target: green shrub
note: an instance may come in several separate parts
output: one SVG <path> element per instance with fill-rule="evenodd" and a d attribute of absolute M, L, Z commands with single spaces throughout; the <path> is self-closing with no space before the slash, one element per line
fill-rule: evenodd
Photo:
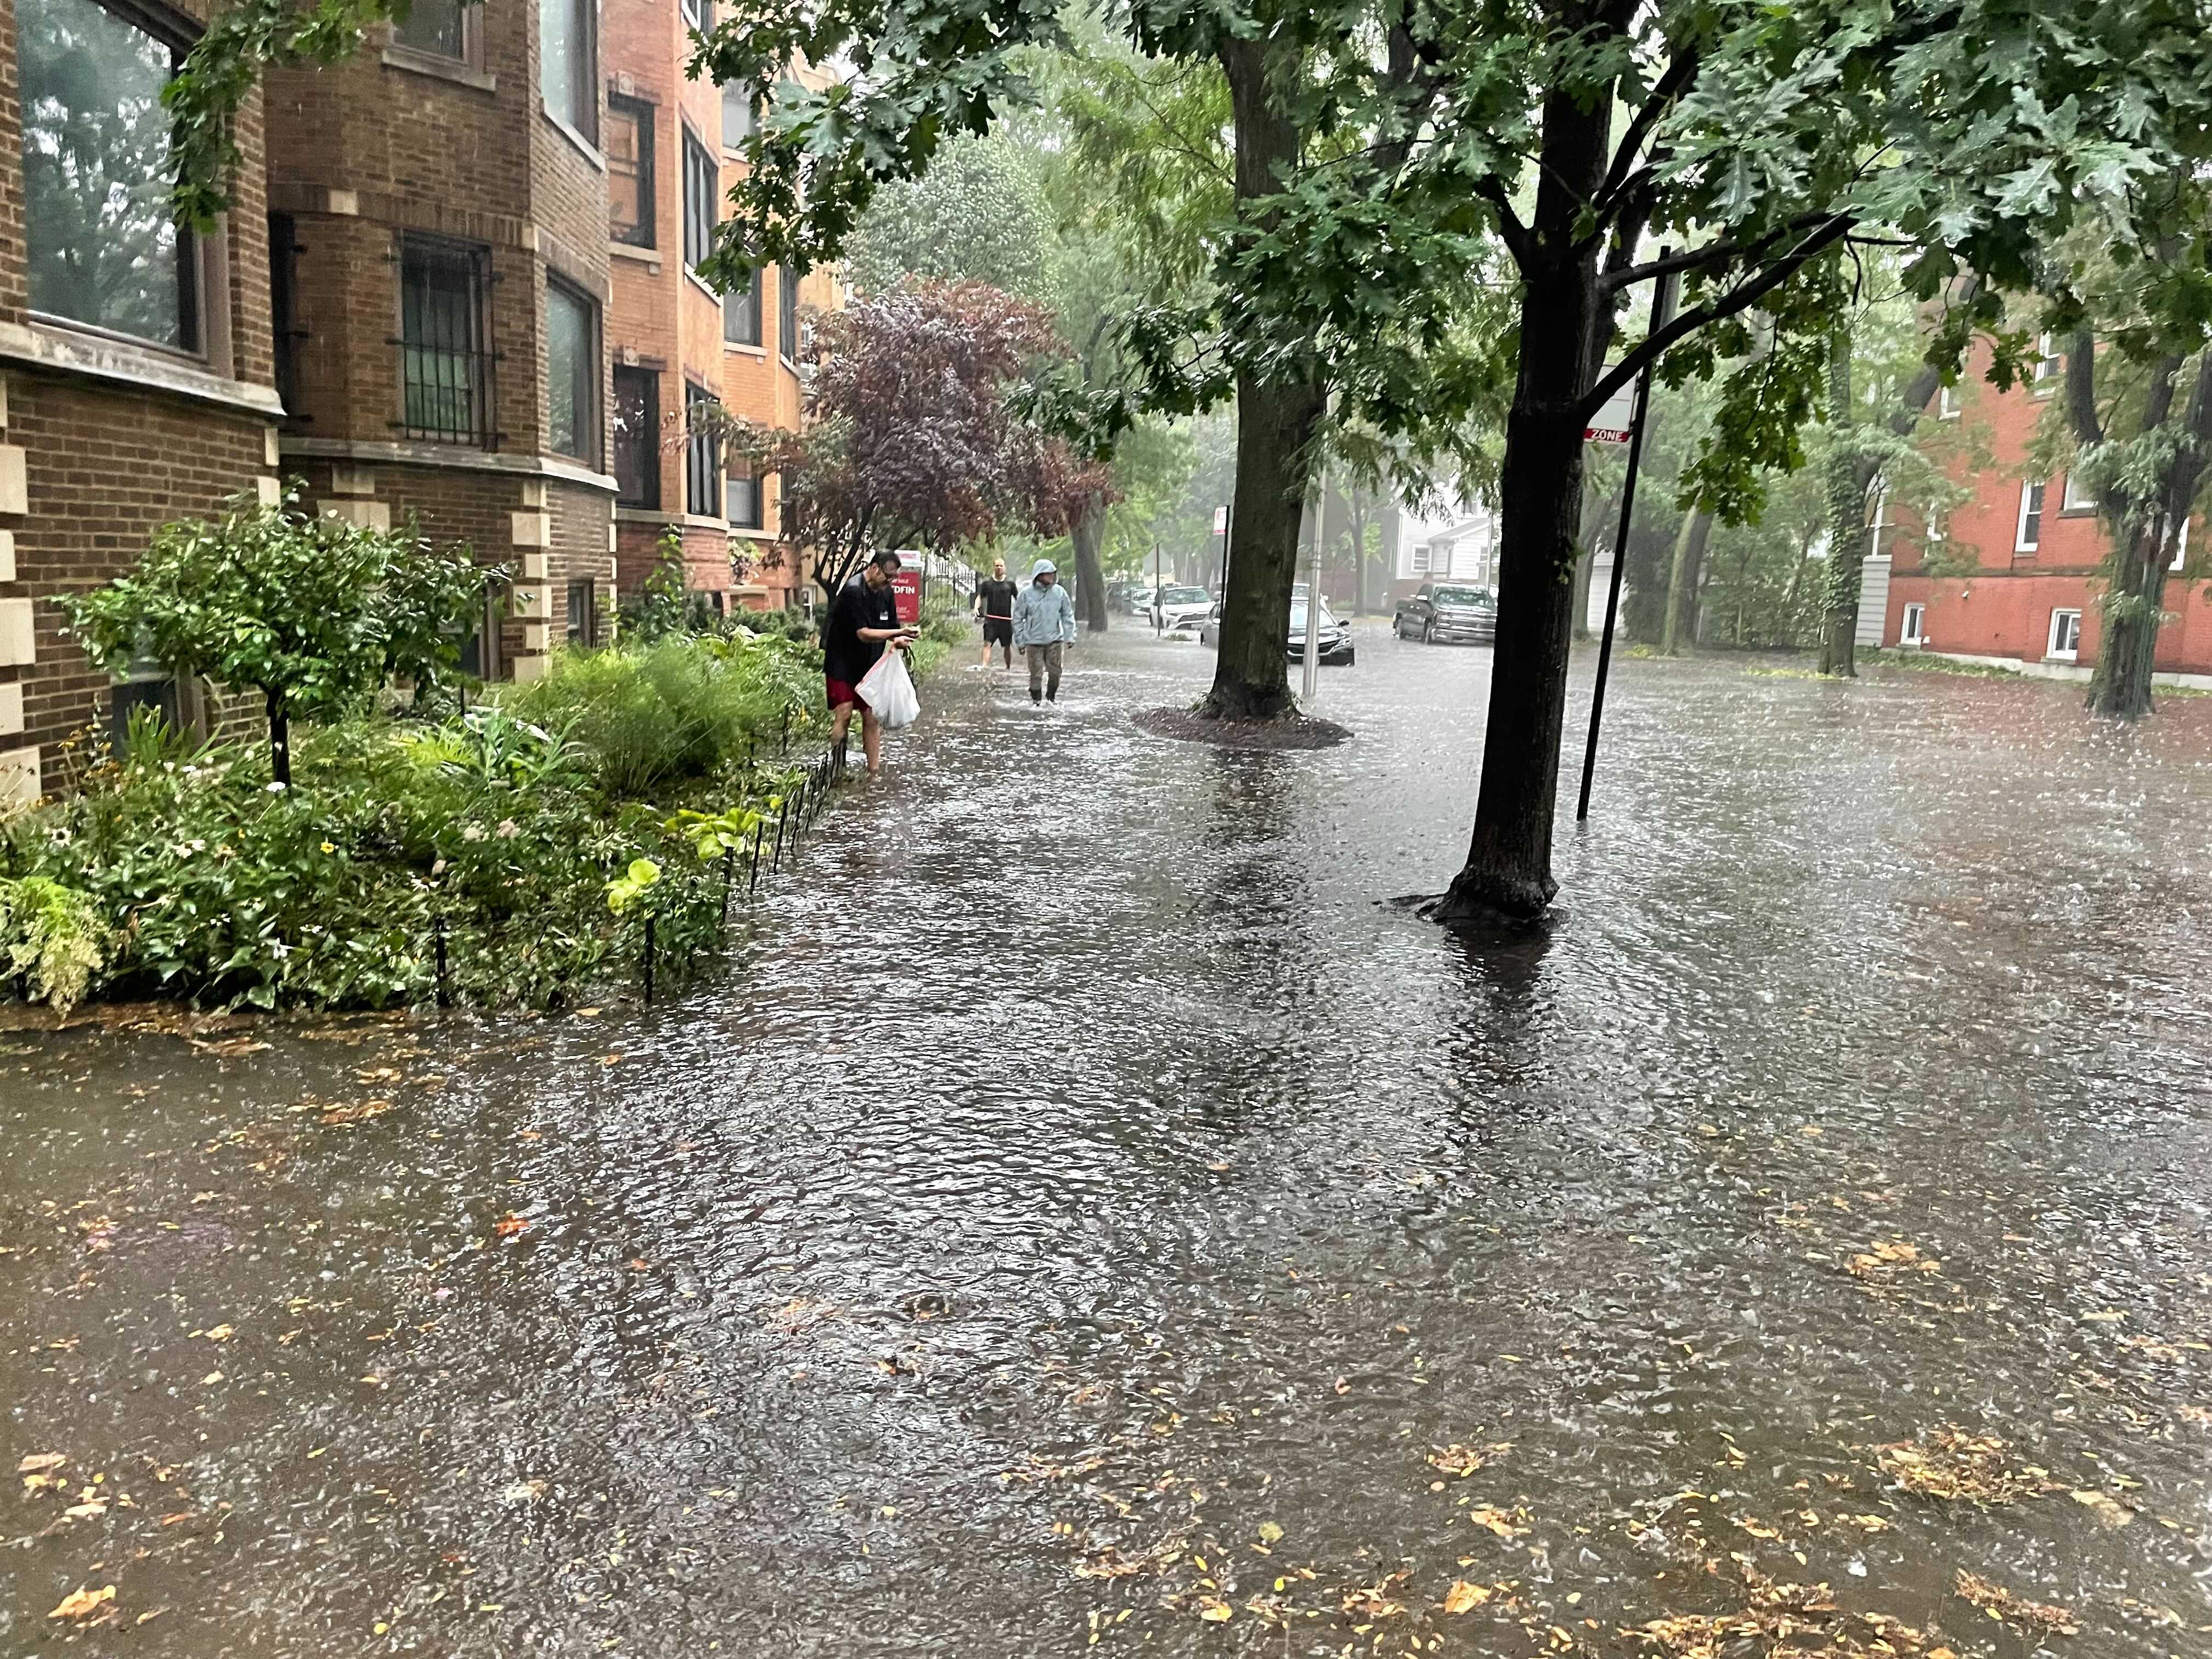
<path fill-rule="evenodd" d="M 94 973 L 102 966 L 112 934 L 93 898 L 42 877 L 32 876 L 15 880 L 0 880 L 0 947 L 7 951 L 9 973 L 24 981 L 29 994 L 64 1013 L 84 998 Z"/>

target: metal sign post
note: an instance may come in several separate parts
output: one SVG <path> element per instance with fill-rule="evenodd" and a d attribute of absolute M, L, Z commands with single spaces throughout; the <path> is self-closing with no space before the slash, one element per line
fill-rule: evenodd
<path fill-rule="evenodd" d="M 1628 437 L 1629 453 L 1598 663 L 1577 813 L 1577 823 L 1587 820 L 1611 656 L 1625 574 L 1626 556 L 1639 465 L 1647 427 L 1652 365 L 1648 363 L 1637 380 Z M 1661 278 L 1653 301 L 1650 331 L 1656 334 L 1672 318 L 1678 290 L 1679 277 L 1671 273 Z M 1617 397 L 1584 433 L 1587 441 L 1619 441 L 1618 427 L 1602 428 L 1599 422 L 1615 412 Z M 1662 249 L 1662 260 L 1669 251 Z"/>
<path fill-rule="evenodd" d="M 1321 606 L 1320 584 L 1322 566 L 1319 533 L 1316 534 L 1308 568 L 1308 592 L 1303 653 L 1302 702 L 1310 704 L 1316 696 L 1318 679 L 1318 617 Z"/>
<path fill-rule="evenodd" d="M 1155 550 L 1154 587 L 1153 603 L 1152 607 L 1156 629 L 1156 636 L 1163 631 L 1164 617 L 1160 604 L 1160 586 L 1162 550 L 1160 545 L 1156 542 Z"/>

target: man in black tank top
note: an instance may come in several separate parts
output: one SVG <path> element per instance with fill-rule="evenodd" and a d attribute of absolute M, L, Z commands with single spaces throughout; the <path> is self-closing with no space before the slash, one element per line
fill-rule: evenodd
<path fill-rule="evenodd" d="M 988 667 L 994 643 L 1001 648 L 1006 666 L 1011 669 L 1012 644 L 1012 607 L 1018 589 L 1007 577 L 1005 561 L 1001 558 L 994 561 L 992 578 L 978 581 L 974 599 L 974 612 L 982 622 L 983 648 L 981 666 Z"/>

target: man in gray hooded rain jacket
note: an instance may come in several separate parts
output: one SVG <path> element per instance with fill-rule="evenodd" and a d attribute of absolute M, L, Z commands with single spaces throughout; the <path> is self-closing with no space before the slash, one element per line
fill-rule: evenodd
<path fill-rule="evenodd" d="M 1071 598 L 1056 580 L 1056 565 L 1049 559 L 1038 559 L 1032 568 L 1031 579 L 1014 601 L 1012 620 L 1014 645 L 1027 657 L 1031 702 L 1055 701 L 1061 678 L 1064 648 L 1075 639 L 1075 618 Z"/>

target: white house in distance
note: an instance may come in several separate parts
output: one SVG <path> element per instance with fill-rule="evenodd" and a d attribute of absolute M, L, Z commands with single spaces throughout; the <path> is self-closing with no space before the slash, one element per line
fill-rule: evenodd
<path fill-rule="evenodd" d="M 1447 514 L 1430 517 L 1408 511 L 1400 514 L 1398 544 L 1393 553 L 1391 597 L 1405 597 L 1426 582 L 1450 580 L 1494 587 L 1498 552 L 1498 523 L 1495 510 L 1479 503 L 1459 502 Z"/>

